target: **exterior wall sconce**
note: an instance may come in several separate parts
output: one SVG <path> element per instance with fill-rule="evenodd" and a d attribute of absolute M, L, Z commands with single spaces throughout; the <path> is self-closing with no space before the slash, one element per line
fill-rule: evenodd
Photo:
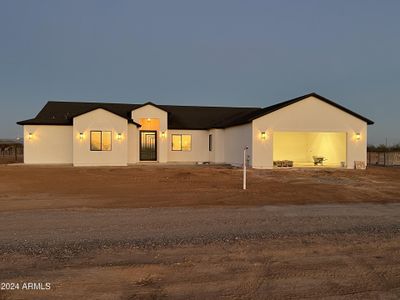
<path fill-rule="evenodd" d="M 261 138 L 262 140 L 266 140 L 267 136 L 267 135 L 266 131 L 262 131 L 261 134 Z"/>
<path fill-rule="evenodd" d="M 33 136 L 33 134 L 34 133 L 30 132 L 28 134 L 28 139 L 31 140 L 32 140 Z"/>
<path fill-rule="evenodd" d="M 150 122 L 152 120 L 149 118 L 147 118 L 147 121 Z"/>
<path fill-rule="evenodd" d="M 82 141 L 84 138 L 84 134 L 85 133 L 81 132 L 79 134 L 79 139 Z"/>
<path fill-rule="evenodd" d="M 166 138 L 166 133 L 167 132 L 163 131 L 161 133 L 161 138 Z"/>
<path fill-rule="evenodd" d="M 119 142 L 122 138 L 122 133 L 118 133 L 117 135 L 117 139 Z"/>
<path fill-rule="evenodd" d="M 362 140 L 361 139 L 361 134 L 360 133 L 356 133 L 355 135 L 355 139 L 358 141 Z"/>

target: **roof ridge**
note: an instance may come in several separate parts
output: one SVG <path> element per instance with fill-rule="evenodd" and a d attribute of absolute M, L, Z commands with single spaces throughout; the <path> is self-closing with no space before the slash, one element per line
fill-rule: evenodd
<path fill-rule="evenodd" d="M 228 106 L 212 105 L 208 106 L 200 105 L 178 105 L 162 104 L 158 104 L 158 106 L 175 107 L 185 107 L 204 108 L 216 108 L 235 109 L 261 109 L 261 107 L 259 107 L 253 106 L 255 107 L 247 106 Z"/>
<path fill-rule="evenodd" d="M 139 103 L 132 103 L 114 102 L 103 102 L 95 101 L 97 102 L 87 101 L 77 101 L 59 100 L 50 100 L 46 102 L 49 103 L 63 103 L 82 104 L 92 104 L 103 105 L 107 105 L 111 104 L 111 105 L 115 104 L 124 105 L 142 105 Z"/>
<path fill-rule="evenodd" d="M 159 106 L 176 107 L 192 107 L 199 108 L 197 107 L 212 108 L 217 108 L 248 109 L 260 109 L 263 107 L 253 106 L 234 106 L 212 105 L 190 105 L 168 104 L 161 104 L 155 103 L 151 101 L 147 101 L 142 103 L 137 103 L 115 102 L 110 102 L 88 101 L 83 101 L 61 100 L 48 100 L 47 103 L 62 103 L 83 104 L 89 104 L 106 105 L 111 104 L 111 105 L 115 104 L 128 105 L 145 105 L 150 104 Z"/>

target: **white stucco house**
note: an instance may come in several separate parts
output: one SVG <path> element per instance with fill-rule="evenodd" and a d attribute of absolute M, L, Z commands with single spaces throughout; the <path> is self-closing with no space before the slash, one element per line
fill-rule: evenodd
<path fill-rule="evenodd" d="M 51 101 L 47 103 L 35 118 L 19 122 L 24 128 L 24 163 L 29 164 L 71 164 L 75 166 L 125 166 L 142 162 L 155 163 L 225 163 L 235 165 L 241 165 L 243 161 L 243 147 L 248 147 L 248 164 L 254 168 L 273 168 L 279 161 L 292 161 L 294 167 L 304 167 L 315 166 L 316 158 L 327 167 L 354 168 L 355 162 L 367 162 L 367 126 L 374 122 L 342 106 L 315 93 L 311 93 L 297 98 L 264 108 L 250 107 L 213 107 L 158 105 L 150 102 L 142 104 L 129 104 Z"/>

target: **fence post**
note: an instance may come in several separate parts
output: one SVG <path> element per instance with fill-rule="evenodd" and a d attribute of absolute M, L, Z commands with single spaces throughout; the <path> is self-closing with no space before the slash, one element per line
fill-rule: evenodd
<path fill-rule="evenodd" d="M 243 151 L 243 190 L 246 190 L 247 186 L 245 185 L 247 185 L 246 170 L 246 150 L 249 148 L 246 146 Z"/>

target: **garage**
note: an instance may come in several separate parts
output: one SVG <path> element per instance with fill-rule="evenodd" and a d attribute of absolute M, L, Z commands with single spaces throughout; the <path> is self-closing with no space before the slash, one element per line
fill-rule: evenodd
<path fill-rule="evenodd" d="M 328 167 L 346 167 L 346 152 L 347 136 L 346 132 L 274 132 L 273 137 L 273 156 L 274 164 L 279 166 L 283 162 L 289 162 L 290 166 L 297 167 L 319 167 L 323 166 Z"/>

